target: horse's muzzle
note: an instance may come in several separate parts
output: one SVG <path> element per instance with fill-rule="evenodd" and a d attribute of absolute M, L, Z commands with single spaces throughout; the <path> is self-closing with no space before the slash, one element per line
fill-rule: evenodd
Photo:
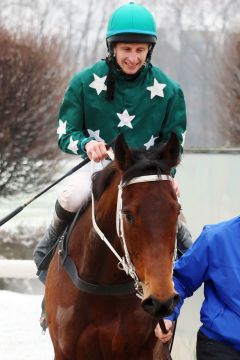
<path fill-rule="evenodd" d="M 164 303 L 159 301 L 156 297 L 152 296 L 150 296 L 142 301 L 142 306 L 145 311 L 149 313 L 153 316 L 156 317 L 160 317 L 167 316 L 171 314 L 176 304 L 177 304 L 179 300 L 179 296 L 180 295 L 176 294 L 174 296 L 170 298 L 165 302 Z"/>

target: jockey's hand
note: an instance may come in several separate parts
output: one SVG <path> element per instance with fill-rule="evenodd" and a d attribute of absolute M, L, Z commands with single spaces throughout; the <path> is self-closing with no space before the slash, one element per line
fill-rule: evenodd
<path fill-rule="evenodd" d="M 107 151 L 105 143 L 101 141 L 91 140 L 85 146 L 85 150 L 90 160 L 92 160 L 92 158 L 95 162 L 99 162 L 104 159 L 107 155 Z"/>
<path fill-rule="evenodd" d="M 175 191 L 178 198 L 180 197 L 180 191 L 179 186 L 176 180 L 174 178 L 172 181 L 173 187 Z"/>
<path fill-rule="evenodd" d="M 156 326 L 155 330 L 155 334 L 157 338 L 158 338 L 164 343 L 168 342 L 171 338 L 173 334 L 172 332 L 172 328 L 173 322 L 171 320 L 165 319 L 164 321 L 166 328 L 168 332 L 165 335 L 162 331 L 159 324 Z"/>

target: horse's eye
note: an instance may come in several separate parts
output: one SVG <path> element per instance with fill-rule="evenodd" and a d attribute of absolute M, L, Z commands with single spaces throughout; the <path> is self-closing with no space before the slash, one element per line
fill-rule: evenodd
<path fill-rule="evenodd" d="M 132 214 L 131 212 L 127 210 L 123 210 L 122 213 L 126 221 L 130 223 L 131 224 L 132 224 L 134 219 Z"/>

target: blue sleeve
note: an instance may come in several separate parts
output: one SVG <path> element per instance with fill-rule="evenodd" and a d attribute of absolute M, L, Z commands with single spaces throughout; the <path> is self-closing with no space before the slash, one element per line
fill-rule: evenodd
<path fill-rule="evenodd" d="M 172 314 L 167 318 L 171 320 L 175 320 L 179 314 L 185 298 L 192 296 L 194 292 L 198 289 L 207 278 L 208 274 L 209 256 L 209 247 L 208 234 L 207 227 L 205 227 L 200 235 L 189 250 L 175 263 L 174 270 L 174 286 L 180 297 L 180 301 L 176 306 Z"/>

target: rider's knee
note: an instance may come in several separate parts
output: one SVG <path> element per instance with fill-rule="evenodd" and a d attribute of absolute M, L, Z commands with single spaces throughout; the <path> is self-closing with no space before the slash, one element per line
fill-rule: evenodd
<path fill-rule="evenodd" d="M 62 208 L 68 211 L 73 213 L 77 212 L 82 205 L 89 199 L 90 195 L 91 185 L 87 180 L 84 184 L 84 182 L 79 182 L 73 181 L 69 183 L 68 183 L 61 191 L 58 196 L 58 201 Z"/>
<path fill-rule="evenodd" d="M 77 195 L 75 191 L 72 191 L 68 189 L 65 189 L 59 194 L 58 199 L 57 199 L 62 208 L 72 213 L 76 213 L 81 206 L 89 197 L 89 193 L 85 195 L 83 194 Z"/>

